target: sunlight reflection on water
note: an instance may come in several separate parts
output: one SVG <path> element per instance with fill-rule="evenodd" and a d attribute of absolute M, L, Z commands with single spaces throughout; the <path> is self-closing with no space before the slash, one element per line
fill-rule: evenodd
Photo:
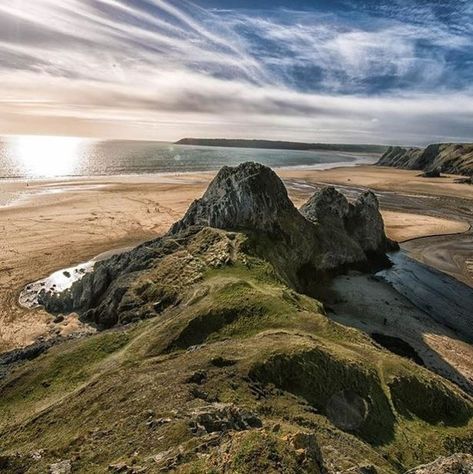
<path fill-rule="evenodd" d="M 72 173 L 77 162 L 80 157 L 80 150 L 83 144 L 83 140 L 77 138 L 65 137 L 29 136 L 15 138 L 12 145 L 19 160 L 29 169 L 35 174 L 44 174 L 48 176 L 63 175 L 67 175 Z"/>
<path fill-rule="evenodd" d="M 66 176 L 74 174 L 76 168 L 87 149 L 88 145 L 88 141 L 80 138 L 70 137 L 30 136 L 19 136 L 8 139 L 7 144 L 7 155 L 9 160 L 16 162 L 21 174 L 27 177 L 45 177 Z"/>
<path fill-rule="evenodd" d="M 147 141 L 96 140 L 73 137 L 37 136 L 17 136 L 15 137 L 0 137 L 0 178 L 21 178 L 32 179 L 79 176 L 130 175 L 156 173 L 175 173 L 209 171 L 215 171 L 225 165 L 234 166 L 246 161 L 256 161 L 271 167 L 307 166 L 321 168 L 362 163 L 373 163 L 378 158 L 372 155 L 325 151 L 310 151 L 235 148 L 176 145 L 171 143 Z"/>

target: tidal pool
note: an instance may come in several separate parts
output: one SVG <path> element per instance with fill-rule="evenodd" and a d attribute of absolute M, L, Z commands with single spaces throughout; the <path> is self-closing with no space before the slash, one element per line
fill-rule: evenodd
<path fill-rule="evenodd" d="M 60 293 L 69 288 L 76 282 L 92 271 L 96 263 L 131 249 L 133 247 L 127 247 L 106 252 L 101 254 L 86 262 L 81 263 L 77 265 L 59 270 L 44 278 L 28 284 L 19 295 L 19 304 L 24 307 L 31 309 L 39 307 L 39 296 L 42 291 L 53 293 Z"/>

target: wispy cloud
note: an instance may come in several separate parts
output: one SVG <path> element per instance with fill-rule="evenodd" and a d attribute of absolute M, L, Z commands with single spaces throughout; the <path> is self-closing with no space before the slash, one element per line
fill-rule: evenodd
<path fill-rule="evenodd" d="M 173 3 L 163 0 L 38 0 L 34 2 L 18 1 L 0 5 L 0 77 L 3 93 L 0 99 L 0 133 L 56 133 L 139 138 L 174 139 L 185 135 L 262 137 L 308 140 L 423 143 L 436 140 L 473 139 L 473 57 L 470 51 L 472 10 L 460 0 L 444 19 L 431 6 L 415 5 L 415 21 L 411 21 L 414 6 L 399 0 L 397 11 L 389 4 L 368 5 L 362 15 L 347 17 L 341 12 L 274 10 L 257 11 L 212 9 L 181 1 Z"/>

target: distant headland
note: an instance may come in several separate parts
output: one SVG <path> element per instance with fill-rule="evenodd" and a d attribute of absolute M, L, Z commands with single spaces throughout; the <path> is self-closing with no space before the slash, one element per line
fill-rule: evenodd
<path fill-rule="evenodd" d="M 206 146 L 243 148 L 293 150 L 310 151 L 308 150 L 329 151 L 337 151 L 359 153 L 359 152 L 372 153 L 384 153 L 388 147 L 383 145 L 361 144 L 336 144 L 314 143 L 307 143 L 283 141 L 262 140 L 242 139 L 219 139 L 183 138 L 175 143 L 181 145 Z"/>
<path fill-rule="evenodd" d="M 438 172 L 473 176 L 473 143 L 443 143 L 439 144 L 431 144 L 424 149 L 418 148 L 389 147 L 380 159 L 377 164 L 383 166 L 389 166 L 399 168 L 417 170 L 423 170 L 427 172 Z"/>

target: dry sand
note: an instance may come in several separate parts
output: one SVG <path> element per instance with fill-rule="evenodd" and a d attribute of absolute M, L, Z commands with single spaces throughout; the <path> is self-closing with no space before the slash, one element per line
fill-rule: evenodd
<path fill-rule="evenodd" d="M 290 168 L 283 169 L 278 173 L 282 178 L 301 179 L 310 182 L 318 182 L 342 185 L 363 187 L 381 191 L 423 194 L 431 196 L 438 196 L 473 199 L 473 186 L 453 182 L 459 177 L 450 175 L 440 178 L 424 178 L 419 176 L 419 171 L 403 170 L 386 167 L 364 165 L 362 166 L 335 168 L 327 170 L 317 170 L 311 171 L 306 169 Z"/>
<path fill-rule="evenodd" d="M 386 223 L 386 229 L 389 237 L 401 243 L 414 239 L 427 236 L 434 235 L 463 233 L 469 230 L 470 226 L 467 222 L 458 221 L 434 217 L 425 215 L 382 210 L 383 219 Z"/>
<path fill-rule="evenodd" d="M 4 194 L 24 193 L 23 199 L 8 207 L 0 208 L 0 229 L 2 236 L 0 243 L 0 352 L 33 342 L 35 338 L 56 329 L 51 324 L 51 316 L 41 310 L 27 311 L 17 304 L 19 292 L 26 284 L 49 274 L 53 271 L 87 260 L 109 249 L 129 246 L 154 237 L 168 228 L 185 210 L 190 202 L 205 189 L 209 177 L 186 176 L 182 178 L 150 177 L 145 179 L 133 178 L 38 182 L 28 184 L 21 182 L 1 184 Z"/>
<path fill-rule="evenodd" d="M 60 331 L 66 332 L 75 328 L 78 322 L 71 318 L 58 329 L 48 314 L 41 310 L 26 310 L 17 304 L 18 294 L 26 284 L 45 276 L 52 272 L 87 260 L 106 250 L 133 245 L 162 233 L 183 214 L 191 202 L 203 193 L 213 173 L 161 175 L 37 181 L 28 183 L 24 181 L 0 182 L 0 200 L 11 202 L 9 206 L 0 208 L 0 229 L 2 236 L 0 243 L 0 353 L 32 342 L 38 337 Z M 453 177 L 440 180 L 417 178 L 413 172 L 363 166 L 322 171 L 295 169 L 283 169 L 278 172 L 286 181 L 297 180 L 309 183 L 332 183 L 353 187 L 370 187 L 379 191 L 399 192 L 473 200 L 473 187 L 453 183 Z M 435 234 L 464 232 L 469 226 L 459 219 L 447 219 L 443 216 L 428 215 L 422 210 L 417 214 L 404 210 L 389 209 L 384 212 L 388 233 L 391 237 L 404 240 Z M 309 187 L 304 191 L 299 189 L 290 193 L 296 205 L 302 203 L 314 191 Z"/>

